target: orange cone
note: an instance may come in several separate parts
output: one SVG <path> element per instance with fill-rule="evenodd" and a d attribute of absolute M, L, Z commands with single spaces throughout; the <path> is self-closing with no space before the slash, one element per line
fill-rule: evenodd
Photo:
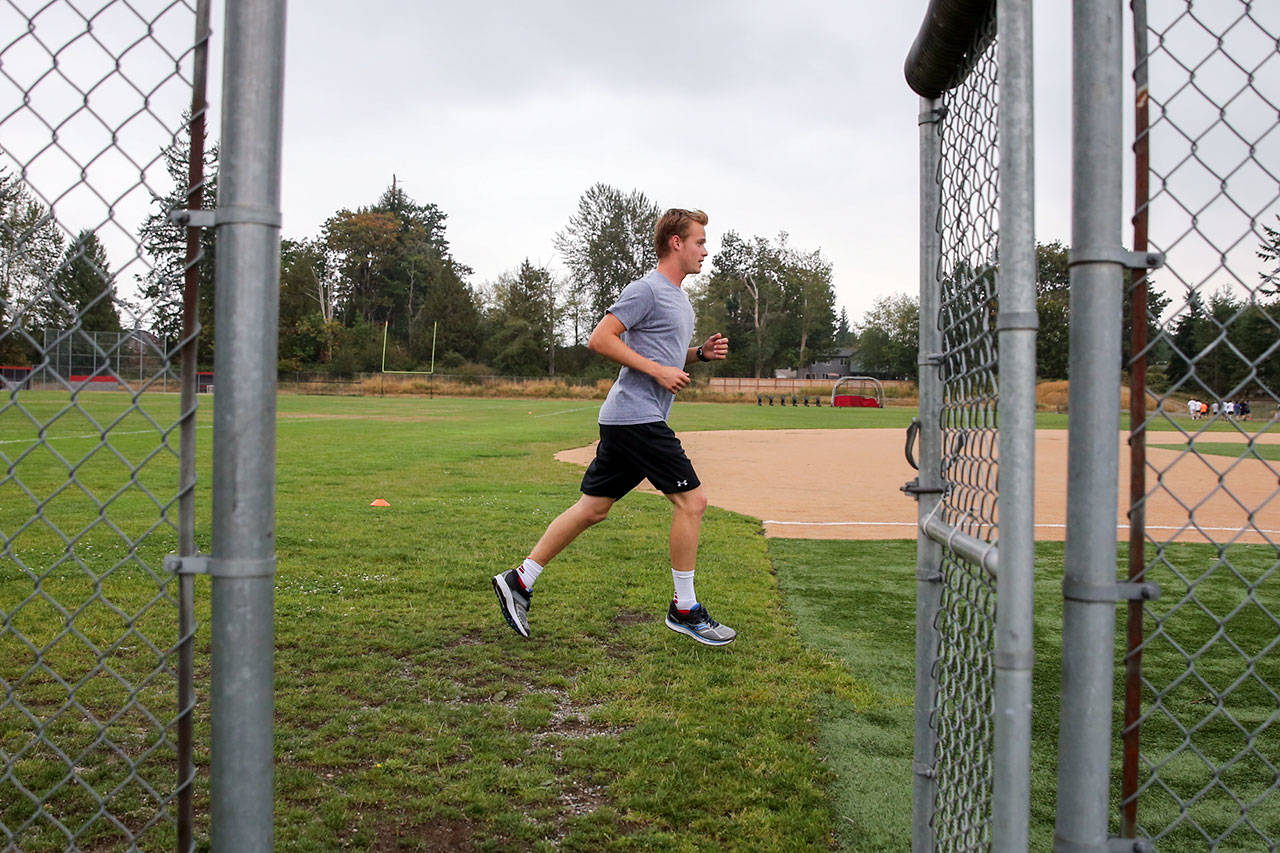
<path fill-rule="evenodd" d="M 370 506 L 380 506 L 378 507 L 390 506 L 389 502 L 383 499 L 379 498 L 371 502 Z"/>

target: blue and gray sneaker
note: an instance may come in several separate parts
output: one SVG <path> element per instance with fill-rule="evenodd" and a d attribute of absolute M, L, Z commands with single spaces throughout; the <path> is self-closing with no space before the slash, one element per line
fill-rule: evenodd
<path fill-rule="evenodd" d="M 689 636 L 700 643 L 716 646 L 729 644 L 736 638 L 736 631 L 711 618 L 706 608 L 700 602 L 692 610 L 685 612 L 678 611 L 674 599 L 669 608 L 665 621 L 666 626 L 672 630 Z"/>
<path fill-rule="evenodd" d="M 493 577 L 492 583 L 499 602 L 502 614 L 509 626 L 519 634 L 527 639 L 530 635 L 527 613 L 531 604 L 532 591 L 525 591 L 518 578 L 516 570 L 512 569 Z"/>

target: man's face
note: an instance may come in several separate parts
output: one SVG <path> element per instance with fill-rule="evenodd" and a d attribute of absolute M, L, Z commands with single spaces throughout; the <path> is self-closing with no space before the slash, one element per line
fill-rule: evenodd
<path fill-rule="evenodd" d="M 691 222 L 690 230 L 687 238 L 682 239 L 678 237 L 673 241 L 674 251 L 680 262 L 680 270 L 687 275 L 694 275 L 700 273 L 702 263 L 708 253 L 706 246 L 706 235 L 704 226 L 696 222 Z"/>

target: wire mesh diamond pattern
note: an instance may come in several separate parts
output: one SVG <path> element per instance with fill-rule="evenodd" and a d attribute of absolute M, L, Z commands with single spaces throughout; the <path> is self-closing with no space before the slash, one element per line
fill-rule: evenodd
<path fill-rule="evenodd" d="M 994 17 L 977 38 L 974 53 L 980 57 L 963 83 L 943 96 L 944 115 L 939 127 L 941 155 L 938 174 L 941 202 L 939 216 L 941 305 L 938 321 L 942 335 L 942 471 L 947 490 L 939 507 L 943 522 L 971 536 L 992 543 L 996 534 L 997 462 L 995 297 L 998 230 L 997 149 L 996 138 L 998 94 Z M 949 549 L 943 549 L 942 594 L 936 625 L 940 641 L 936 670 L 937 698 L 931 722 L 938 736 L 934 765 L 937 782 L 933 826 L 938 850 L 987 850 L 990 840 L 993 733 L 995 610 L 995 578 Z"/>
<path fill-rule="evenodd" d="M 196 13 L 194 2 L 128 2 L 124 0 L 0 2 L 0 399 L 0 685 L 0 846 L 9 851 L 173 849 L 176 845 L 178 645 L 178 582 L 162 568 L 164 555 L 178 549 L 179 437 L 178 382 L 169 360 L 182 341 L 160 319 L 172 317 L 182 284 L 154 250 L 174 195 L 185 200 L 187 186 L 174 184 L 175 163 L 185 157 Z"/>
<path fill-rule="evenodd" d="M 1144 604 L 1142 620 L 1142 705 L 1139 717 L 1138 831 L 1162 849 L 1276 849 L 1280 844 L 1279 691 L 1280 597 L 1274 590 L 1280 560 L 1280 443 L 1275 407 L 1280 398 L 1280 8 L 1274 4 L 1228 0 L 1215 4 L 1149 3 L 1145 30 L 1151 122 L 1138 144 L 1149 146 L 1151 198 L 1139 208 L 1148 218 L 1151 249 L 1166 253 L 1167 265 L 1148 276 L 1147 345 L 1133 355 L 1147 365 L 1146 419 L 1132 428 L 1146 440 L 1145 493 L 1133 507 L 1137 518 L 1175 515 L 1181 522 L 1145 528 L 1144 579 L 1160 584 L 1161 599 Z"/>

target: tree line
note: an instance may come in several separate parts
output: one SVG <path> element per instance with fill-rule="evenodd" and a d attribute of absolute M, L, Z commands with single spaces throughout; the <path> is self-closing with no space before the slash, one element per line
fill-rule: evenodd
<path fill-rule="evenodd" d="M 653 226 L 662 209 L 639 190 L 626 191 L 601 183 L 589 187 L 552 241 L 568 273 L 560 275 L 529 260 L 489 281 L 473 285 L 473 269 L 453 254 L 447 235 L 447 214 L 436 204 L 412 199 L 393 177 L 391 185 L 365 205 L 335 211 L 312 236 L 281 240 L 279 353 L 280 369 L 350 374 L 388 369 L 419 370 L 428 368 L 530 376 L 561 374 L 612 375 L 615 367 L 588 353 L 585 342 L 593 326 L 626 285 L 654 268 Z M 173 347 L 181 338 L 187 228 L 169 219 L 169 211 L 187 207 L 186 148 L 177 144 L 163 153 L 172 191 L 156 199 L 136 238 L 146 269 L 125 293 L 96 234 L 86 231 L 67 241 L 51 213 L 16 176 L 0 172 L 0 323 L 27 331 L 0 337 L 0 363 L 23 364 L 38 360 L 42 329 L 124 332 L 142 328 Z M 802 251 L 791 246 L 785 233 L 773 239 L 741 236 L 729 229 L 706 277 L 688 283 L 700 330 L 713 326 L 738 341 L 733 359 L 717 367 L 725 374 L 771 375 L 777 367 L 798 367 L 829 354 L 838 343 L 831 266 L 818 250 Z M 203 229 L 200 245 L 199 360 L 204 369 L 212 364 L 214 343 L 215 229 Z M 217 148 L 206 153 L 202 206 L 212 208 L 216 200 Z"/>
<path fill-rule="evenodd" d="M 1255 253 L 1263 265 L 1256 284 L 1246 289 L 1224 283 L 1206 296 L 1200 287 L 1189 288 L 1184 303 L 1170 313 L 1173 300 L 1148 280 L 1146 303 L 1148 388 L 1157 393 L 1169 391 L 1216 399 L 1274 395 L 1280 391 L 1280 220 L 1277 216 L 1277 227 L 1262 225 L 1263 236 Z M 878 374 L 914 379 L 918 377 L 919 304 L 916 296 L 892 295 L 878 299 L 856 329 L 850 331 L 843 316 L 837 339 L 853 347 L 862 369 Z M 1036 375 L 1041 380 L 1069 380 L 1070 290 L 1068 248 L 1058 240 L 1036 245 L 1037 274 L 1036 283 L 1038 325 L 1036 349 Z M 1124 297 L 1122 359 L 1126 367 L 1132 359 L 1130 298 Z M 969 294 L 983 291 L 971 282 L 996 273 L 991 270 L 951 270 L 951 277 L 969 284 Z M 997 307 L 994 297 L 986 306 L 966 306 L 979 320 L 993 329 Z"/>
<path fill-rule="evenodd" d="M 410 198 L 393 177 L 391 185 L 367 205 L 337 210 L 314 236 L 281 240 L 279 353 L 281 370 L 348 374 L 388 369 L 462 371 L 511 375 L 612 375 L 614 367 L 587 352 L 584 340 L 623 287 L 657 265 L 651 230 L 662 209 L 642 192 L 596 183 L 582 194 L 563 228 L 550 239 L 567 271 L 562 276 L 529 260 L 485 283 L 472 285 L 473 269 L 454 256 L 447 235 L 447 215 L 438 205 Z M 707 273 L 685 282 L 697 317 L 697 336 L 719 330 L 734 342 L 728 359 L 714 366 L 724 376 L 772 376 L 778 368 L 799 369 L 841 354 L 861 373 L 914 380 L 918 373 L 919 306 L 915 296 L 884 296 L 855 324 L 835 304 L 831 264 L 818 249 L 796 248 L 785 231 L 770 237 L 744 234 L 725 228 Z M 78 327 L 90 332 L 141 328 L 170 343 L 180 340 L 186 228 L 168 219 L 168 211 L 187 206 L 187 157 L 178 145 L 163 153 L 173 191 L 155 202 L 137 237 L 148 270 L 135 278 L 132 299 L 122 297 L 101 242 L 88 230 L 68 239 L 21 179 L 0 169 L 0 323 L 26 331 L 0 337 L 0 363 L 23 364 L 38 356 L 39 330 Z M 1154 389 L 1185 387 L 1188 393 L 1221 397 L 1280 388 L 1277 330 L 1280 326 L 1280 228 L 1265 227 L 1257 253 L 1266 270 L 1247 297 L 1226 286 L 1205 297 L 1196 288 L 1160 329 L 1171 300 L 1153 286 L 1148 293 L 1149 378 Z M 1069 277 L 1067 248 L 1060 242 L 1037 244 L 1037 375 L 1042 379 L 1068 379 Z M 215 231 L 204 229 L 198 261 L 202 280 L 198 310 L 201 365 L 213 363 Z M 206 154 L 203 206 L 213 207 L 216 199 L 217 147 Z M 954 277 L 975 276 L 975 271 L 953 270 Z"/>

